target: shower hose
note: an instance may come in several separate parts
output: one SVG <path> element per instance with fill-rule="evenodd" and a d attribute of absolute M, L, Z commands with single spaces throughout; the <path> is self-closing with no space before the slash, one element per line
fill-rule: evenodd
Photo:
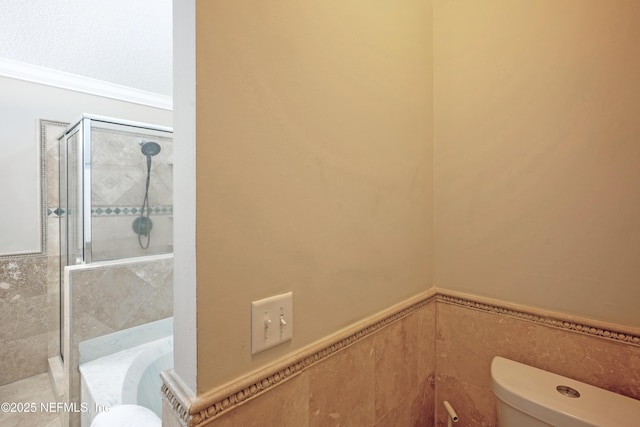
<path fill-rule="evenodd" d="M 151 228 L 150 211 L 149 200 L 148 196 L 150 183 L 151 159 L 151 156 L 147 156 L 147 172 L 144 198 L 141 209 L 140 218 L 138 229 L 138 241 L 141 248 L 146 249 L 149 247 L 150 242 Z M 146 236 L 146 243 L 143 243 L 142 238 L 143 234 Z M 146 228 L 143 224 L 149 224 L 147 231 Z M 146 229 L 146 234 L 141 230 Z"/>

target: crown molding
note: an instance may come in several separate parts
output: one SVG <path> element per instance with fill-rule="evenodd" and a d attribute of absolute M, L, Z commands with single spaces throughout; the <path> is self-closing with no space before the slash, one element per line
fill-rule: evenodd
<path fill-rule="evenodd" d="M 105 81 L 57 70 L 2 58 L 0 58 L 0 76 L 54 87 L 127 102 L 172 111 L 173 107 L 173 98 L 168 96 L 137 89 Z"/>

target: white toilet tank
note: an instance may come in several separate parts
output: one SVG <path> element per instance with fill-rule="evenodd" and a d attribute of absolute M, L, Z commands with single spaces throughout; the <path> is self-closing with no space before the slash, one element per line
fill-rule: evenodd
<path fill-rule="evenodd" d="M 625 427 L 640 426 L 640 401 L 608 391 L 574 380 L 500 357 L 495 357 L 491 365 L 492 389 L 498 400 L 498 427 Z"/>

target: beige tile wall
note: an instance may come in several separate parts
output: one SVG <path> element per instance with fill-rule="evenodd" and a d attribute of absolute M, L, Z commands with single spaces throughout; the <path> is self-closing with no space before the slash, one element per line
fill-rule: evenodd
<path fill-rule="evenodd" d="M 546 325 L 538 321 L 530 321 L 491 311 L 452 304 L 439 300 L 436 305 L 436 399 L 437 427 L 447 426 L 447 420 L 442 401 L 447 400 L 454 406 L 460 418 L 455 427 L 480 426 L 496 426 L 497 422 L 494 396 L 491 390 L 490 366 L 493 356 L 501 356 L 640 400 L 640 346 L 572 330 Z"/>
<path fill-rule="evenodd" d="M 47 313 L 46 309 L 47 291 L 46 281 L 47 263 L 45 256 L 8 258 L 0 260 L 0 385 L 8 384 L 47 371 Z"/>
<path fill-rule="evenodd" d="M 302 427 L 341 426 L 384 427 L 392 425 L 417 426 L 428 425 L 433 418 L 433 407 L 434 391 L 432 381 L 435 365 L 435 359 L 426 355 L 433 353 L 431 333 L 434 321 L 435 305 L 431 303 L 407 317 L 338 352 L 270 392 L 247 403 L 215 420 L 210 426 L 220 427 L 277 425 L 281 426 Z"/>

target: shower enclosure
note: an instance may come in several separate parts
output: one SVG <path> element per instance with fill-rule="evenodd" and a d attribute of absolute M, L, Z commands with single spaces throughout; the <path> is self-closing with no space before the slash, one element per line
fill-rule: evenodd
<path fill-rule="evenodd" d="M 172 128 L 92 115 L 84 114 L 59 137 L 59 186 L 61 315 L 64 311 L 62 302 L 65 266 L 167 253 L 172 252 L 173 176 L 172 155 L 173 154 Z"/>
<path fill-rule="evenodd" d="M 107 260 L 172 252 L 172 150 L 172 130 L 169 128 L 84 114 L 80 120 L 70 126 L 59 139 L 60 177 L 60 244 L 63 266 Z"/>

